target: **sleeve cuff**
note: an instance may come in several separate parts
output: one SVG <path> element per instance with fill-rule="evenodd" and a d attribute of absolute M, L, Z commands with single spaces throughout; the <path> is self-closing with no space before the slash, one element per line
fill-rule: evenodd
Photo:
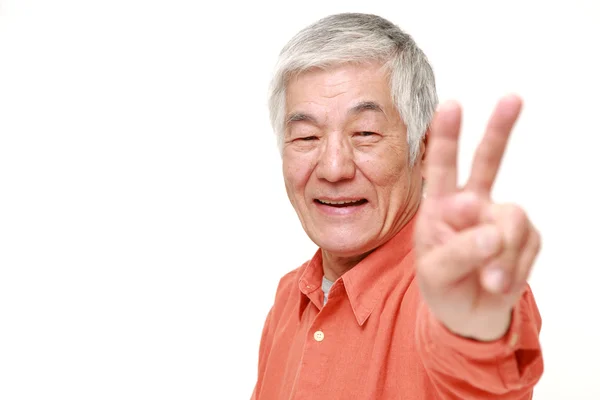
<path fill-rule="evenodd" d="M 521 321 L 518 302 L 513 310 L 509 329 L 503 337 L 491 342 L 481 342 L 456 335 L 443 325 L 431 312 L 426 304 L 422 302 L 420 312 L 421 332 L 426 341 L 430 351 L 438 352 L 447 349 L 451 349 L 472 360 L 482 360 L 491 359 L 508 355 L 518 349 L 521 343 L 519 332 Z"/>
<path fill-rule="evenodd" d="M 543 362 L 539 340 L 541 320 L 530 293 L 526 293 L 513 309 L 509 328 L 504 336 L 493 342 L 481 342 L 456 335 L 444 326 L 432 313 L 426 303 L 422 302 L 419 307 L 416 328 L 416 341 L 424 364 L 429 371 L 441 381 L 452 377 L 480 389 L 497 393 L 519 392 L 524 393 L 535 385 L 543 373 Z"/>

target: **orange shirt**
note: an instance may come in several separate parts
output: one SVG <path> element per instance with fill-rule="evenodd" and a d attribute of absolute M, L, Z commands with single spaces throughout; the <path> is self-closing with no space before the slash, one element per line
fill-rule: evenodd
<path fill-rule="evenodd" d="M 412 244 L 413 219 L 400 233 L 368 256 L 337 280 L 330 289 L 327 303 L 323 307 L 322 279 L 323 275 L 321 251 L 317 251 L 311 260 L 282 278 L 277 290 L 274 304 L 265 321 L 259 352 L 258 379 L 252 396 L 253 400 L 302 400 L 448 399 L 515 399 L 531 399 L 533 387 L 542 375 L 543 363 L 538 337 L 541 325 L 541 318 L 529 287 L 514 310 L 511 326 L 506 336 L 496 342 L 482 343 L 454 335 L 435 319 L 421 298 L 416 280 Z"/>

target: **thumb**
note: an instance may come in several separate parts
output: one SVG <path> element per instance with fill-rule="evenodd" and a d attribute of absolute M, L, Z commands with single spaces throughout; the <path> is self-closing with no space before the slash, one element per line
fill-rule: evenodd
<path fill-rule="evenodd" d="M 456 234 L 442 245 L 434 247 L 420 257 L 418 264 L 418 273 L 427 285 L 440 287 L 449 285 L 463 278 L 474 270 L 481 266 L 500 252 L 502 245 L 502 236 L 496 225 L 486 224 L 466 229 Z"/>

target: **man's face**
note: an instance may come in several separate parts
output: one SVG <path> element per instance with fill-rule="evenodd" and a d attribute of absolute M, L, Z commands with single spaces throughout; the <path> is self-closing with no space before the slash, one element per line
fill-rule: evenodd
<path fill-rule="evenodd" d="M 415 212 L 421 197 L 421 170 L 423 146 L 415 166 L 411 167 L 405 126 L 393 103 L 385 70 L 378 65 L 344 65 L 328 70 L 312 70 L 301 74 L 288 83 L 286 96 L 286 126 L 283 153 L 283 173 L 288 196 L 310 238 L 325 251 L 340 257 L 358 256 L 374 249 L 395 235 Z"/>

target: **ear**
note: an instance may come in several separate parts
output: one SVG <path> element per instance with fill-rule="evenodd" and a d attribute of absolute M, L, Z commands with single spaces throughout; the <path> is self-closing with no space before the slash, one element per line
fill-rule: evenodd
<path fill-rule="evenodd" d="M 420 143 L 419 150 L 419 157 L 417 161 L 417 162 L 421 164 L 421 170 L 422 178 L 425 179 L 426 164 L 428 152 L 428 146 L 427 146 L 429 134 L 430 132 L 429 128 L 428 128 Z"/>

